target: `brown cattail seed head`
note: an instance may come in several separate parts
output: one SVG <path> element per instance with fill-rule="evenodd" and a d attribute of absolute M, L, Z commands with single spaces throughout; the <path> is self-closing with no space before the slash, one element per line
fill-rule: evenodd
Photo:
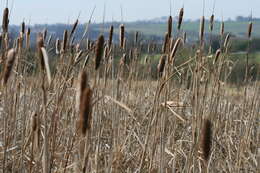
<path fill-rule="evenodd" d="M 27 29 L 26 38 L 26 49 L 29 49 L 30 47 L 30 28 Z"/>
<path fill-rule="evenodd" d="M 44 65 L 45 67 L 44 63 L 44 60 L 43 55 L 41 49 L 43 46 L 44 48 L 44 43 L 43 34 L 42 33 L 38 33 L 37 38 L 37 51 L 40 62 L 41 69 L 44 70 Z"/>
<path fill-rule="evenodd" d="M 83 93 L 82 98 L 80 105 L 80 113 L 79 124 L 79 128 L 82 134 L 85 135 L 87 130 L 91 128 L 91 124 L 92 102 L 92 95 L 93 93 L 91 89 L 90 88 L 86 88 Z"/>
<path fill-rule="evenodd" d="M 139 32 L 137 30 L 135 33 L 135 45 L 137 45 L 138 41 Z"/>
<path fill-rule="evenodd" d="M 209 119 L 205 119 L 204 122 L 201 134 L 201 146 L 202 154 L 204 161 L 208 161 L 208 160 L 210 156 L 211 149 L 212 143 L 212 125 L 210 120 Z"/>
<path fill-rule="evenodd" d="M 168 21 L 168 37 L 171 38 L 172 34 L 171 36 L 172 32 L 172 16 L 169 16 Z"/>
<path fill-rule="evenodd" d="M 163 55 L 161 57 L 158 65 L 157 68 L 159 75 L 160 76 L 161 76 L 164 70 L 164 69 L 166 62 L 166 57 L 167 56 Z"/>
<path fill-rule="evenodd" d="M 67 43 L 68 37 L 68 32 L 69 31 L 65 30 L 63 36 L 62 48 L 62 52 L 65 52 L 66 50 Z"/>
<path fill-rule="evenodd" d="M 209 28 L 212 33 L 214 26 L 214 14 L 212 14 L 210 18 L 210 24 Z"/>
<path fill-rule="evenodd" d="M 8 32 L 9 18 L 9 10 L 10 9 L 6 8 L 5 7 L 3 15 L 2 28 L 4 33 L 7 33 Z"/>
<path fill-rule="evenodd" d="M 171 53 L 170 56 L 170 62 L 173 63 L 174 63 L 175 59 L 175 56 L 179 45 L 181 41 L 181 38 L 178 38 L 175 43 Z"/>
<path fill-rule="evenodd" d="M 43 40 L 45 41 L 47 37 L 47 29 L 44 29 L 43 32 Z"/>
<path fill-rule="evenodd" d="M 113 39 L 113 35 L 114 29 L 113 24 L 110 28 L 109 34 L 108 47 L 110 50 L 111 48 Z"/>
<path fill-rule="evenodd" d="M 57 37 L 55 45 L 56 50 L 56 54 L 59 55 L 60 53 L 60 48 L 61 44 L 60 46 L 60 41 Z"/>
<path fill-rule="evenodd" d="M 123 24 L 121 24 L 120 27 L 120 46 L 123 50 L 124 46 L 125 34 L 125 28 Z"/>
<path fill-rule="evenodd" d="M 187 39 L 187 33 L 185 31 L 183 34 L 183 44 L 185 44 Z"/>
<path fill-rule="evenodd" d="M 223 21 L 222 21 L 220 29 L 220 35 L 223 36 L 224 35 L 224 31 L 225 25 Z"/>
<path fill-rule="evenodd" d="M 221 49 L 218 49 L 215 54 L 215 58 L 213 62 L 213 65 L 217 63 L 218 60 L 221 53 Z"/>
<path fill-rule="evenodd" d="M 3 80 L 3 84 L 6 85 L 9 78 L 11 74 L 12 68 L 15 61 L 15 58 L 16 54 L 15 49 L 10 49 L 7 54 L 7 59 L 4 70 Z"/>
<path fill-rule="evenodd" d="M 230 34 L 228 33 L 225 39 L 224 43 L 224 47 L 227 48 L 230 38 Z"/>
<path fill-rule="evenodd" d="M 253 24 L 254 23 L 250 22 L 248 28 L 248 39 L 251 39 L 252 30 L 253 26 Z"/>
<path fill-rule="evenodd" d="M 88 83 L 88 77 L 86 71 L 82 71 L 79 75 L 78 80 L 79 80 L 77 89 L 76 100 L 76 109 L 78 112 L 80 108 L 80 104 L 83 97 L 83 93 L 85 89 L 90 87 Z"/>
<path fill-rule="evenodd" d="M 22 22 L 21 27 L 21 33 L 24 34 L 25 32 L 25 22 Z"/>
<path fill-rule="evenodd" d="M 178 30 L 180 30 L 183 19 L 184 12 L 184 8 L 181 8 L 180 12 L 179 13 L 178 27 Z"/>
<path fill-rule="evenodd" d="M 79 21 L 77 20 L 79 19 L 77 19 L 72 28 L 70 35 L 71 38 L 75 32 L 76 29 Z"/>
<path fill-rule="evenodd" d="M 205 18 L 203 15 L 200 22 L 200 38 L 201 44 L 204 39 L 204 30 L 205 22 Z"/>
<path fill-rule="evenodd" d="M 104 36 L 102 35 L 101 34 L 98 38 L 96 46 L 95 55 L 96 55 L 95 58 L 95 70 L 99 70 L 98 69 L 100 65 L 104 50 L 103 51 L 104 47 Z"/>
<path fill-rule="evenodd" d="M 37 128 L 38 122 L 37 118 L 38 120 L 38 117 L 36 113 L 34 113 L 31 118 L 31 126 L 32 132 L 35 132 Z"/>
<path fill-rule="evenodd" d="M 165 35 L 163 47 L 163 53 L 167 53 L 167 49 L 169 38 L 168 33 L 165 33 Z"/>

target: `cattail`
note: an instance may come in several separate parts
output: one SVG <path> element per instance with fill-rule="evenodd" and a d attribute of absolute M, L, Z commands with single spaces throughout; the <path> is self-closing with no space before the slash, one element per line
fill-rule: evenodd
<path fill-rule="evenodd" d="M 7 54 L 7 59 L 4 70 L 3 77 L 3 85 L 6 85 L 9 78 L 11 74 L 12 68 L 15 61 L 16 54 L 15 49 L 10 49 Z"/>
<path fill-rule="evenodd" d="M 131 48 L 129 51 L 129 60 L 131 61 L 133 58 L 133 50 Z"/>
<path fill-rule="evenodd" d="M 168 21 L 168 37 L 171 38 L 172 34 L 171 36 L 172 32 L 172 16 L 169 16 Z"/>
<path fill-rule="evenodd" d="M 77 19 L 73 26 L 71 31 L 70 34 L 70 38 L 73 36 L 78 25 L 78 21 L 79 23 L 78 19 Z"/>
<path fill-rule="evenodd" d="M 22 22 L 21 27 L 21 33 L 24 34 L 25 32 L 25 22 Z"/>
<path fill-rule="evenodd" d="M 199 35 L 201 43 L 203 42 L 204 36 L 204 30 L 205 22 L 205 18 L 203 15 L 200 22 L 200 35 Z"/>
<path fill-rule="evenodd" d="M 229 32 L 226 36 L 224 43 L 224 47 L 227 48 L 230 38 L 230 34 Z"/>
<path fill-rule="evenodd" d="M 200 146 L 202 151 L 202 155 L 204 160 L 205 161 L 207 162 L 210 156 L 211 149 L 212 143 L 212 125 L 210 120 L 209 119 L 205 119 L 207 120 L 204 120 L 204 122 L 201 134 L 201 146 Z"/>
<path fill-rule="evenodd" d="M 2 28 L 4 33 L 7 33 L 8 32 L 9 18 L 9 10 L 10 9 L 6 8 L 5 7 L 3 15 Z"/>
<path fill-rule="evenodd" d="M 47 50 L 43 47 L 41 47 L 41 50 L 43 57 L 44 62 L 47 75 L 47 78 L 50 86 L 52 79 L 50 69 L 49 62 L 48 53 L 47 55 Z"/>
<path fill-rule="evenodd" d="M 212 14 L 210 18 L 210 24 L 209 28 L 212 33 L 214 26 L 214 14 Z"/>
<path fill-rule="evenodd" d="M 165 33 L 165 35 L 163 47 L 163 53 L 166 53 L 167 51 L 167 47 L 169 38 L 168 33 Z"/>
<path fill-rule="evenodd" d="M 18 39 L 18 47 L 20 51 L 23 47 L 23 39 L 24 41 L 22 32 L 20 32 L 20 37 Z"/>
<path fill-rule="evenodd" d="M 87 74 L 85 70 L 84 70 L 80 73 L 79 74 L 78 81 L 79 81 L 77 86 L 76 99 L 76 110 L 79 111 L 80 107 L 80 103 L 82 99 L 84 90 L 88 87 L 90 87 L 88 83 L 88 78 Z"/>
<path fill-rule="evenodd" d="M 110 28 L 109 34 L 108 47 L 110 50 L 111 48 L 113 39 L 113 35 L 114 29 L 113 24 Z"/>
<path fill-rule="evenodd" d="M 163 55 L 161 57 L 158 65 L 157 68 L 159 75 L 160 76 L 161 76 L 164 70 L 164 69 L 166 62 L 166 57 L 167 56 Z"/>
<path fill-rule="evenodd" d="M 2 47 L 3 39 L 3 35 L 1 33 L 0 35 L 0 50 Z"/>
<path fill-rule="evenodd" d="M 175 43 L 175 39 L 174 38 L 170 38 L 169 40 L 170 46 L 170 50 L 171 52 L 173 48 Z"/>
<path fill-rule="evenodd" d="M 123 50 L 124 46 L 125 34 L 125 28 L 123 24 L 121 24 L 120 27 L 120 46 Z"/>
<path fill-rule="evenodd" d="M 68 32 L 69 31 L 65 30 L 63 36 L 62 48 L 62 52 L 65 52 L 66 50 L 67 43 L 68 37 Z"/>
<path fill-rule="evenodd" d="M 95 58 L 95 70 L 99 70 L 98 69 L 100 65 L 103 54 L 104 44 L 104 36 L 102 35 L 101 34 L 98 38 L 96 46 L 95 55 L 96 55 Z"/>
<path fill-rule="evenodd" d="M 248 28 L 248 39 L 251 39 L 252 30 L 253 26 L 253 24 L 254 23 L 250 22 Z"/>
<path fill-rule="evenodd" d="M 38 113 L 33 113 L 31 117 L 31 129 L 33 137 L 34 151 L 35 152 L 37 152 L 39 148 L 40 144 L 40 131 L 41 133 L 40 126 L 40 120 L 38 115 L 36 114 Z"/>
<path fill-rule="evenodd" d="M 26 49 L 29 49 L 30 47 L 30 31 L 31 33 L 30 28 L 27 29 L 26 38 Z"/>
<path fill-rule="evenodd" d="M 215 58 L 213 62 L 213 65 L 217 63 L 218 60 L 221 53 L 221 49 L 218 49 L 215 54 Z"/>
<path fill-rule="evenodd" d="M 149 55 L 145 56 L 144 63 L 145 64 L 149 63 L 148 62 L 148 56 Z"/>
<path fill-rule="evenodd" d="M 179 45 L 181 40 L 181 38 L 178 38 L 175 43 L 171 53 L 170 56 L 170 62 L 174 63 L 175 59 L 175 56 Z"/>
<path fill-rule="evenodd" d="M 47 46 L 49 46 L 52 40 L 53 36 L 51 33 L 50 35 L 47 42 Z"/>
<path fill-rule="evenodd" d="M 92 96 L 93 92 L 92 92 L 91 88 L 86 88 L 83 93 L 82 98 L 82 100 L 80 102 L 80 113 L 79 124 L 79 128 L 83 136 L 84 135 L 85 137 L 87 129 L 90 129 L 91 125 L 92 103 Z"/>
<path fill-rule="evenodd" d="M 47 37 L 47 31 L 46 27 L 43 31 L 43 40 L 45 41 Z"/>
<path fill-rule="evenodd" d="M 40 61 L 40 65 L 42 70 L 44 70 L 44 58 L 42 53 L 41 48 L 44 47 L 44 43 L 43 34 L 42 33 L 38 33 L 37 38 L 37 47 L 38 57 Z"/>
<path fill-rule="evenodd" d="M 224 21 L 222 21 L 220 29 L 220 35 L 223 36 L 224 34 L 224 30 L 225 26 Z"/>
<path fill-rule="evenodd" d="M 184 12 L 184 8 L 181 8 L 180 12 L 179 13 L 178 27 L 178 30 L 180 30 L 183 19 Z"/>
<path fill-rule="evenodd" d="M 31 128 L 32 132 L 35 132 L 37 128 L 38 123 L 37 125 L 37 119 L 38 117 L 36 113 L 33 113 L 32 117 L 31 118 Z"/>
<path fill-rule="evenodd" d="M 183 34 L 183 44 L 185 44 L 187 39 L 187 35 L 185 31 Z"/>
<path fill-rule="evenodd" d="M 56 53 L 58 56 L 60 53 L 60 48 L 61 44 L 60 46 L 60 41 L 57 37 L 55 45 Z"/>
<path fill-rule="evenodd" d="M 137 30 L 135 33 L 135 45 L 137 45 L 138 41 L 139 33 Z"/>

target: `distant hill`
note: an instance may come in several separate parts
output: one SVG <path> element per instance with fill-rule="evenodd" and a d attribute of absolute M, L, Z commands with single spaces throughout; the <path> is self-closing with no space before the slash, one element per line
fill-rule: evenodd
<path fill-rule="evenodd" d="M 127 34 L 130 35 L 136 31 L 140 32 L 142 36 L 146 39 L 161 40 L 163 37 L 167 29 L 167 21 L 168 17 L 163 17 L 157 18 L 150 20 L 145 20 L 133 22 L 128 22 L 124 23 L 125 25 Z M 238 16 L 236 20 L 225 21 L 225 32 L 231 33 L 239 38 L 245 38 L 247 33 L 248 27 L 249 19 L 245 17 Z M 44 24 L 40 25 L 35 25 L 31 26 L 32 35 L 32 39 L 35 39 L 36 32 L 40 32 L 47 27 L 49 33 L 51 33 L 55 39 L 57 38 L 62 39 L 62 34 L 65 29 L 70 30 L 73 25 L 59 24 L 53 24 L 49 25 Z M 102 29 L 105 31 L 105 36 L 107 36 L 109 27 L 113 24 L 115 29 L 115 41 L 117 41 L 118 30 L 120 23 L 115 22 L 113 23 L 109 23 L 101 24 L 95 23 L 90 25 L 89 35 L 88 35 L 90 39 L 96 39 Z M 182 25 L 182 31 L 187 32 L 187 37 L 189 41 L 194 41 L 198 39 L 198 33 L 200 25 L 199 19 L 194 21 L 188 20 L 184 21 Z M 252 36 L 255 37 L 260 37 L 260 19 L 254 19 L 253 25 L 253 29 Z M 80 39 L 85 29 L 86 24 L 80 24 L 77 29 L 76 36 L 75 34 L 75 39 Z M 19 26 L 11 26 L 10 29 L 13 37 L 16 37 L 18 35 L 20 28 Z M 220 26 L 221 22 L 219 21 L 215 21 L 213 34 L 219 34 L 220 30 Z M 209 22 L 210 21 L 206 20 L 205 25 L 205 34 L 207 39 L 209 35 Z M 182 33 L 177 33 L 176 26 L 177 20 L 175 16 L 173 26 L 173 30 L 175 35 L 182 35 Z"/>

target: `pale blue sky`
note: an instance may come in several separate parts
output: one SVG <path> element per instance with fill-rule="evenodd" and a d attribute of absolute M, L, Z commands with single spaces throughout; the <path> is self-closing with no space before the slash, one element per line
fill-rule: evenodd
<path fill-rule="evenodd" d="M 101 22 L 103 17 L 104 5 L 106 3 L 106 21 L 111 21 L 112 19 L 120 21 L 121 19 L 121 12 L 120 7 L 122 4 L 123 12 L 123 21 L 134 21 L 140 19 L 150 19 L 169 15 L 170 11 L 170 0 L 13 0 L 9 0 L 9 9 L 12 5 L 12 1 L 14 1 L 14 4 L 11 16 L 10 24 L 19 24 L 24 18 L 27 23 L 31 17 L 31 24 L 40 23 L 63 23 L 74 22 L 80 12 L 81 12 L 80 21 L 82 23 L 87 22 L 93 8 L 96 6 L 96 9 L 94 13 L 94 22 Z M 216 0 L 215 16 L 220 19 L 223 13 L 224 19 L 233 18 L 238 15 L 248 16 L 253 10 L 253 17 L 260 17 L 260 0 Z M 184 4 L 185 8 L 185 12 L 184 17 L 187 19 L 198 19 L 202 14 L 203 4 L 203 0 L 172 0 L 172 12 L 173 16 L 177 14 L 179 10 Z M 214 0 L 205 0 L 205 16 L 211 16 Z M 5 5 L 5 0 L 1 0 L 1 12 Z"/>

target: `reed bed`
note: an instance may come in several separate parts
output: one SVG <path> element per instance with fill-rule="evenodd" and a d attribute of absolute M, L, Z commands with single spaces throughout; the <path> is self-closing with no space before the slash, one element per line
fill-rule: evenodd
<path fill-rule="evenodd" d="M 229 46 L 231 38 L 228 33 L 221 48 L 211 54 L 206 51 L 204 45 L 205 16 L 201 17 L 199 43 L 183 63 L 175 63 L 180 58 L 180 50 L 186 46 L 186 33 L 180 29 L 184 15 L 183 7 L 179 14 L 179 21 L 174 25 L 171 15 L 166 26 L 165 42 L 159 43 L 150 43 L 147 57 L 144 62 L 141 56 L 140 32 L 136 32 L 134 45 L 127 44 L 127 26 L 120 24 L 119 42 L 113 41 L 115 27 L 111 26 L 108 38 L 101 34 L 95 42 L 88 40 L 86 33 L 79 42 L 73 40 L 73 35 L 77 32 L 78 18 L 71 28 L 64 31 L 63 38 L 56 38 L 56 43 L 50 44 L 45 39 L 49 35 L 47 30 L 38 34 L 36 50 L 30 48 L 30 36 L 31 30 L 23 23 L 21 32 L 26 35 L 26 44 L 20 46 L 20 51 L 7 46 L 12 40 L 7 41 L 1 48 L 0 125 L 0 168 L 3 173 L 14 172 L 97 172 L 158 172 L 162 173 L 171 172 L 257 172 L 259 165 L 259 136 L 260 92 L 259 82 L 250 80 L 249 73 L 245 85 L 237 87 L 231 86 L 228 81 L 230 72 L 234 65 L 229 58 Z M 155 79 L 151 77 L 151 58 L 155 47 L 162 47 L 160 60 L 158 60 L 157 75 Z M 3 34 L 8 40 L 8 9 L 4 9 Z M 252 38 L 253 23 L 249 23 L 248 39 Z M 179 34 L 173 35 L 173 26 L 177 26 Z M 224 36 L 224 21 L 219 35 Z M 210 30 L 214 30 L 213 24 L 214 16 L 212 16 Z M 122 57 L 120 62 L 116 58 L 116 53 Z M 185 33 L 185 39 L 178 36 Z"/>

